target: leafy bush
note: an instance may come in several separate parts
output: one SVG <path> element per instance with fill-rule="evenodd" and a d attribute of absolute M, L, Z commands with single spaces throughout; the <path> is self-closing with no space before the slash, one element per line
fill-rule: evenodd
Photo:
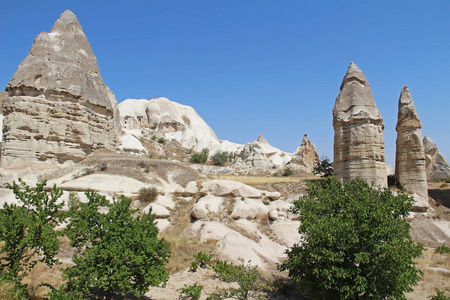
<path fill-rule="evenodd" d="M 450 177 L 448 177 L 445 179 L 445 183 L 450 183 Z"/>
<path fill-rule="evenodd" d="M 447 183 L 443 183 L 438 187 L 442 188 L 444 188 L 448 187 L 448 184 Z"/>
<path fill-rule="evenodd" d="M 203 154 L 199 153 L 197 154 L 192 154 L 189 160 L 190 163 L 195 163 L 202 164 L 206 162 L 207 160 L 207 156 Z"/>
<path fill-rule="evenodd" d="M 434 253 L 437 254 L 450 254 L 450 247 L 446 246 L 444 245 L 446 244 L 444 244 L 440 246 L 435 249 Z"/>
<path fill-rule="evenodd" d="M 209 149 L 205 148 L 204 148 L 201 150 L 201 154 L 205 155 L 207 158 L 209 155 L 209 151 L 210 153 Z"/>
<path fill-rule="evenodd" d="M 420 273 L 412 259 L 421 254 L 423 247 L 412 240 L 409 231 L 410 226 L 406 219 L 414 200 L 401 192 L 395 197 L 389 189 L 373 189 L 362 178 L 347 182 L 343 186 L 331 176 L 321 183 L 309 183 L 308 195 L 294 202 L 293 213 L 299 213 L 300 224 L 299 232 L 303 237 L 302 243 L 297 244 L 287 251 L 288 259 L 280 266 L 280 270 L 288 270 L 292 280 L 311 293 L 331 299 L 355 299 L 364 298 L 385 299 L 391 297 L 404 299 L 404 291 L 412 291 L 410 286 L 418 283 Z"/>
<path fill-rule="evenodd" d="M 333 176 L 334 169 L 333 164 L 327 157 L 325 157 L 317 162 L 314 168 L 313 173 L 316 175 L 321 175 L 322 178 Z"/>
<path fill-rule="evenodd" d="M 441 181 L 442 180 L 438 177 L 434 177 L 432 180 L 433 183 L 440 183 Z"/>
<path fill-rule="evenodd" d="M 215 165 L 221 165 L 225 164 L 228 160 L 228 154 L 225 152 L 221 153 L 217 153 L 212 156 L 212 160 Z"/>
<path fill-rule="evenodd" d="M 195 260 L 201 268 L 206 268 L 206 267 L 210 262 L 213 256 L 213 254 L 209 254 L 205 252 L 199 252 L 193 256 Z"/>
<path fill-rule="evenodd" d="M 286 176 L 287 177 L 293 174 L 292 170 L 290 168 L 286 168 L 284 171 L 283 177 L 284 176 Z"/>
<path fill-rule="evenodd" d="M 195 261 L 191 263 L 190 266 L 190 271 L 192 272 L 196 272 L 199 266 L 199 265 L 197 261 Z"/>
<path fill-rule="evenodd" d="M 203 286 L 201 285 L 197 285 L 197 283 L 195 283 L 192 285 L 186 286 L 188 285 L 184 284 L 183 288 L 178 289 L 177 292 L 178 290 L 181 294 L 179 298 L 180 299 L 189 299 L 196 300 L 200 299 L 202 288 L 203 290 Z"/>
<path fill-rule="evenodd" d="M 223 281 L 230 282 L 237 282 L 240 288 L 235 288 L 221 289 L 212 294 L 208 299 L 219 299 L 234 298 L 242 300 L 247 299 L 250 297 L 258 297 L 260 293 L 260 289 L 262 285 L 261 280 L 261 275 L 256 266 L 250 266 L 250 260 L 246 266 L 242 259 L 240 265 L 236 265 L 218 260 L 212 268 Z"/>
<path fill-rule="evenodd" d="M 139 297 L 147 291 L 149 285 L 156 286 L 168 279 L 169 275 L 165 268 L 170 256 L 169 244 L 163 239 L 158 239 L 158 230 L 155 224 L 155 216 L 151 214 L 146 214 L 133 217 L 135 211 L 130 209 L 131 199 L 122 197 L 111 204 L 105 197 L 90 191 L 86 193 L 88 203 L 81 203 L 78 210 L 70 210 L 70 220 L 65 231 L 72 247 L 76 249 L 73 259 L 74 266 L 64 269 L 64 275 L 67 280 L 65 291 L 68 295 L 79 297 L 103 297 L 107 299 L 115 298 L 129 294 Z M 108 212 L 104 214 L 98 212 L 100 207 L 108 207 Z"/>
<path fill-rule="evenodd" d="M 158 143 L 163 144 L 167 143 L 166 142 L 166 140 L 162 137 L 158 139 Z"/>
<path fill-rule="evenodd" d="M 44 191 L 46 182 L 37 183 L 35 189 L 31 189 L 25 182 L 19 179 L 20 187 L 13 181 L 13 192 L 15 196 L 22 204 L 20 205 L 5 203 L 3 207 L 0 211 L 0 241 L 3 242 L 0 253 L 0 278 L 14 283 L 15 289 L 19 291 L 24 298 L 27 295 L 26 286 L 21 283 L 22 280 L 35 265 L 39 262 L 52 266 L 58 262 L 55 257 L 59 249 L 59 244 L 56 231 L 53 230 L 60 222 L 61 215 L 57 211 L 62 207 L 63 203 L 57 204 L 58 200 L 62 196 L 62 191 L 55 186 L 50 192 Z"/>
<path fill-rule="evenodd" d="M 156 188 L 154 187 L 145 187 L 147 188 L 142 188 L 139 190 L 138 199 L 138 200 L 142 202 L 147 203 L 153 202 L 157 198 L 158 194 L 158 192 Z"/>
<path fill-rule="evenodd" d="M 151 129 L 156 129 L 158 127 L 158 123 L 156 122 L 154 122 L 151 127 Z"/>
<path fill-rule="evenodd" d="M 441 290 L 436 288 L 435 291 L 436 289 L 436 295 L 434 296 L 428 297 L 432 300 L 450 300 L 450 296 L 446 296 L 445 293 L 445 291 L 441 291 Z"/>

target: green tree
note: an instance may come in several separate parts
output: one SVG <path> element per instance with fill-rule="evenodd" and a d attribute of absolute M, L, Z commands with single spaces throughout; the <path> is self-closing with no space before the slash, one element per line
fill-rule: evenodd
<path fill-rule="evenodd" d="M 111 204 L 104 197 L 94 192 L 87 192 L 88 203 L 78 203 L 79 208 L 70 209 L 70 221 L 67 226 L 66 232 L 72 246 L 76 247 L 77 251 L 73 258 L 74 266 L 67 268 L 64 272 L 67 279 L 67 292 L 72 295 L 79 296 L 83 295 L 100 296 L 110 299 L 120 295 L 132 294 L 139 297 L 148 290 L 149 285 L 156 286 L 168 279 L 169 275 L 165 268 L 170 256 L 169 244 L 163 239 L 157 239 L 158 230 L 154 222 L 156 217 L 150 213 L 133 217 L 135 211 L 130 209 L 131 199 L 122 197 Z M 102 214 L 98 210 L 106 207 L 108 212 Z"/>
<path fill-rule="evenodd" d="M 314 168 L 313 173 L 316 175 L 321 175 L 322 178 L 333 176 L 334 169 L 333 164 L 327 157 L 325 157 L 318 161 L 317 162 Z"/>
<path fill-rule="evenodd" d="M 37 183 L 35 189 L 30 188 L 26 183 L 19 179 L 19 185 L 13 182 L 13 190 L 15 197 L 23 204 L 19 205 L 5 203 L 3 209 L 0 210 L 0 241 L 4 243 L 1 248 L 0 265 L 0 276 L 4 279 L 12 282 L 26 295 L 26 286 L 21 283 L 22 280 L 35 265 L 36 263 L 41 262 L 51 266 L 57 263 L 56 255 L 59 249 L 58 234 L 54 230 L 55 226 L 59 224 L 59 217 L 58 210 L 62 207 L 63 203 L 57 204 L 58 200 L 63 192 L 54 186 L 50 192 L 44 191 L 46 182 Z"/>
<path fill-rule="evenodd" d="M 192 154 L 189 160 L 189 162 L 194 163 L 198 163 L 202 164 L 206 162 L 208 157 L 206 155 L 199 153 L 195 153 L 197 154 Z"/>
<path fill-rule="evenodd" d="M 395 197 L 389 189 L 373 189 L 362 179 L 349 181 L 343 186 L 332 177 L 328 177 L 324 182 L 309 184 L 308 195 L 294 202 L 294 212 L 300 212 L 300 223 L 299 232 L 303 237 L 302 241 L 287 251 L 288 259 L 280 266 L 280 270 L 288 270 L 291 279 L 309 292 L 328 299 L 385 299 L 391 297 L 405 300 L 404 292 L 413 290 L 410 287 L 418 282 L 421 272 L 417 269 L 413 259 L 421 254 L 423 247 L 413 242 L 409 232 L 410 224 L 406 221 L 413 199 L 402 193 Z"/>

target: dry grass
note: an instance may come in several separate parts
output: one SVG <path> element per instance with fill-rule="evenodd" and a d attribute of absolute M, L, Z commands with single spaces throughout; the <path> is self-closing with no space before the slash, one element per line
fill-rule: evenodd
<path fill-rule="evenodd" d="M 306 180 L 314 180 L 319 178 L 314 176 L 296 177 L 279 177 L 257 176 L 245 176 L 223 175 L 209 175 L 210 179 L 230 180 L 237 181 L 249 185 L 267 184 L 282 183 L 294 183 L 303 182 Z"/>
<path fill-rule="evenodd" d="M 423 270 L 424 275 L 416 287 L 414 287 L 414 292 L 407 294 L 407 298 L 415 300 L 422 299 L 428 299 L 429 296 L 436 295 L 435 289 L 438 288 L 442 290 L 450 289 L 450 255 L 434 254 L 434 248 L 427 248 L 420 257 L 415 260 L 419 269 Z"/>

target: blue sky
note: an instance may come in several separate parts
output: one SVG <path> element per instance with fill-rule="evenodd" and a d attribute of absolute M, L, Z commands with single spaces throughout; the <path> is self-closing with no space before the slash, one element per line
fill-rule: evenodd
<path fill-rule="evenodd" d="M 262 133 L 272 145 L 292 153 L 300 144 L 303 134 L 307 133 L 321 155 L 333 158 L 333 145 L 332 108 L 348 65 L 352 60 L 361 68 L 370 83 L 375 101 L 384 119 L 387 163 L 394 164 L 398 97 L 403 85 L 408 85 L 422 124 L 422 135 L 431 137 L 445 156 L 450 159 L 450 98 L 449 94 L 450 74 L 450 1 L 343 1 L 261 0 L 119 1 L 49 0 L 39 1 L 3 0 L 0 15 L 0 85 L 6 86 L 19 64 L 27 55 L 35 37 L 42 31 L 49 32 L 53 24 L 64 10 L 69 9 L 77 16 L 90 42 L 98 61 L 102 77 L 115 94 L 119 102 L 129 98 L 148 98 L 163 97 L 193 107 L 215 131 L 219 138 L 241 143 L 253 141 Z"/>

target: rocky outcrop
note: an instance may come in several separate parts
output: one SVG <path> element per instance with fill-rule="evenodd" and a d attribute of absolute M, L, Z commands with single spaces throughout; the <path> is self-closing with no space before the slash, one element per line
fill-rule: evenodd
<path fill-rule="evenodd" d="M 387 186 L 383 130 L 384 129 L 383 120 L 379 111 L 374 101 L 369 84 L 362 71 L 353 63 L 351 63 L 344 78 L 340 87 L 340 92 L 333 108 L 333 126 L 335 131 L 334 138 L 334 176 L 341 181 L 349 180 L 359 177 L 376 186 L 383 187 Z"/>
<path fill-rule="evenodd" d="M 3 110 L 2 108 L 4 100 L 8 97 L 8 93 L 1 91 L 0 94 L 0 142 L 4 141 L 3 140 Z M 1 151 L 0 153 L 1 155 Z"/>
<path fill-rule="evenodd" d="M 273 164 L 266 155 L 263 149 L 257 141 L 245 144 L 243 148 L 236 151 L 232 156 L 233 163 L 242 164 L 249 167 L 261 169 L 267 169 L 272 168 Z"/>
<path fill-rule="evenodd" d="M 395 175 L 399 183 L 404 187 L 407 192 L 414 193 L 426 199 L 428 198 L 427 179 L 425 161 L 425 155 L 421 132 L 422 123 L 420 121 L 407 85 L 402 88 L 398 104 L 398 119 L 396 127 L 397 134 L 396 147 L 396 158 Z"/>
<path fill-rule="evenodd" d="M 426 162 L 426 167 L 427 177 L 429 181 L 433 180 L 435 178 L 445 179 L 450 177 L 450 165 L 446 158 L 438 151 L 438 147 L 436 145 L 429 136 L 425 136 L 423 141 L 424 145 L 425 154 Z"/>
<path fill-rule="evenodd" d="M 314 168 L 316 164 L 319 160 L 319 156 L 315 146 L 308 137 L 307 134 L 305 134 L 302 141 L 300 146 L 296 150 L 293 154 L 292 157 L 291 163 L 300 165 L 305 167 L 308 172 L 313 172 Z"/>
<path fill-rule="evenodd" d="M 127 99 L 118 104 L 118 108 L 120 112 L 121 124 L 126 132 L 136 136 L 150 139 L 154 135 L 158 137 L 163 137 L 168 140 L 175 140 L 181 143 L 183 147 L 199 152 L 204 148 L 209 149 L 211 155 L 220 152 L 226 152 L 228 153 L 236 151 L 238 145 L 225 141 L 220 141 L 212 129 L 197 113 L 192 107 L 174 102 L 166 98 L 156 98 L 151 100 L 141 99 Z"/>
<path fill-rule="evenodd" d="M 116 102 L 113 94 L 105 85 L 99 71 L 96 59 L 88 41 L 75 15 L 69 11 L 65 11 L 55 23 L 50 33 L 43 32 L 37 36 L 29 53 L 19 66 L 6 89 L 9 95 L 3 102 L 4 122 L 4 146 L 2 150 L 2 167 L 9 169 L 22 169 L 29 167 L 34 170 L 43 169 L 70 161 L 76 162 L 82 160 L 93 151 L 100 148 L 115 148 L 116 133 L 121 130 L 114 126 L 114 106 Z"/>

